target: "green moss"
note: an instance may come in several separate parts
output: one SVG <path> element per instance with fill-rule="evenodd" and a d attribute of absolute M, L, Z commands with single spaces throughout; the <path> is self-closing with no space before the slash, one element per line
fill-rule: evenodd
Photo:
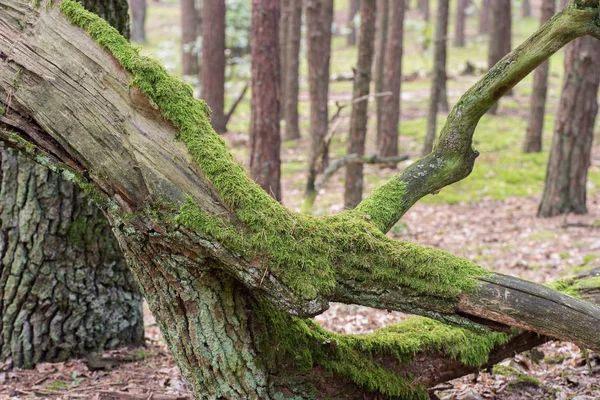
<path fill-rule="evenodd" d="M 4 115 L 6 111 L 5 107 L 1 104 L 0 105 L 0 116 Z"/>
<path fill-rule="evenodd" d="M 374 220 L 378 227 L 383 232 L 387 232 L 388 227 L 384 224 L 393 219 L 398 213 L 400 206 L 404 201 L 406 193 L 406 182 L 401 181 L 397 175 L 387 183 L 374 189 L 371 195 L 363 200 L 356 209 L 357 212 L 365 214 L 365 217 Z M 384 223 L 382 225 L 380 221 Z"/>
<path fill-rule="evenodd" d="M 511 382 L 507 386 L 507 391 L 512 392 L 520 391 L 526 388 L 537 388 L 541 386 L 541 381 L 538 379 L 524 374 L 520 374 L 517 379 Z"/>
<path fill-rule="evenodd" d="M 275 310 L 269 302 L 260 300 L 257 307 L 260 325 L 268 328 L 263 339 L 262 347 L 268 367 L 273 370 L 308 371 L 318 366 L 328 371 L 348 378 L 360 386 L 387 396 L 398 396 L 409 399 L 427 399 L 427 393 L 423 387 L 413 384 L 411 376 L 391 372 L 390 362 L 395 362 L 399 365 L 410 363 L 417 352 L 434 353 L 439 352 L 466 365 L 475 366 L 481 365 L 487 361 L 489 353 L 495 346 L 506 343 L 511 336 L 501 333 L 490 333 L 481 335 L 465 329 L 451 327 L 436 321 L 422 317 L 412 317 L 401 323 L 388 326 L 370 334 L 356 335 L 347 335 L 337 334 L 327 331 L 311 320 L 300 319 Z"/>
<path fill-rule="evenodd" d="M 520 375 L 520 373 L 515 369 L 511 367 L 499 364 L 493 366 L 492 371 L 493 374 L 506 376 L 509 377 L 516 377 Z"/>
<path fill-rule="evenodd" d="M 84 217 L 79 217 L 70 223 L 67 233 L 67 241 L 72 245 L 78 248 L 83 248 L 85 245 L 85 240 L 88 222 Z"/>
<path fill-rule="evenodd" d="M 209 117 L 210 110 L 203 101 L 194 99 L 191 86 L 169 75 L 165 69 L 154 60 L 142 56 L 113 28 L 100 18 L 84 9 L 80 4 L 70 0 L 64 0 L 60 9 L 71 22 L 83 28 L 101 45 L 108 49 L 123 66 L 134 75 L 131 85 L 140 89 L 156 104 L 162 115 L 178 129 L 177 138 L 184 142 L 197 164 L 243 227 L 225 219 L 207 215 L 190 200 L 181 206 L 176 221 L 197 232 L 208 235 L 226 245 L 229 249 L 251 258 L 260 258 L 267 267 L 304 298 L 311 299 L 321 294 L 330 293 L 336 285 L 336 278 L 380 282 L 382 288 L 404 286 L 421 293 L 448 298 L 456 298 L 466 291 L 474 291 L 479 284 L 473 277 L 487 274 L 485 270 L 468 261 L 434 249 L 426 249 L 410 243 L 398 243 L 389 239 L 364 218 L 365 211 L 372 216 L 392 211 L 378 203 L 369 209 L 368 201 L 363 210 L 320 219 L 291 212 L 269 196 L 247 176 L 242 166 L 235 162 L 222 139 L 211 127 Z M 396 201 L 403 188 L 401 185 L 384 197 L 390 201 Z"/>

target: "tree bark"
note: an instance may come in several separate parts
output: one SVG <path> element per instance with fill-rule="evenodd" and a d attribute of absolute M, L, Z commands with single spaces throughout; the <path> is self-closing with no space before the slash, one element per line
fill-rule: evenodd
<path fill-rule="evenodd" d="M 11 359 L 13 367 L 30 368 L 40 362 L 56 362 L 86 355 L 90 353 L 130 345 L 143 345 L 144 339 L 141 296 L 106 219 L 77 186 L 41 166 L 0 145 L 0 262 L 0 360 Z M 129 34 L 128 10 L 127 2 L 118 1 L 83 2 L 84 6 L 98 13 L 125 36 Z M 27 123 L 3 107 L 0 111 L 0 126 L 22 125 Z"/>
<path fill-rule="evenodd" d="M 225 48 L 225 29 L 226 7 L 225 0 L 204 0 L 202 11 L 204 16 L 202 26 L 202 56 L 201 81 L 201 95 L 211 109 L 211 123 L 214 129 L 219 133 L 223 133 L 226 131 L 224 110 L 225 86 L 225 71 L 226 67 Z"/>
<path fill-rule="evenodd" d="M 317 174 L 327 167 L 328 161 L 328 153 L 327 148 L 322 156 L 322 165 L 318 165 L 319 157 L 322 144 L 327 134 L 329 118 L 328 107 L 329 77 L 331 46 L 331 28 L 333 20 L 333 0 L 305 0 L 307 35 L 306 33 L 310 106 L 310 148 L 307 183 L 304 197 L 315 198 L 315 182 Z"/>
<path fill-rule="evenodd" d="M 347 46 L 355 46 L 357 41 L 356 26 L 355 19 L 360 7 L 361 0 L 349 0 L 348 16 L 346 28 L 348 32 L 346 36 L 347 40 Z"/>
<path fill-rule="evenodd" d="M 181 12 L 181 29 L 182 37 L 181 41 L 182 45 L 182 72 L 184 76 L 195 76 L 199 74 L 198 51 L 197 40 L 200 32 L 199 29 L 198 13 L 195 4 L 195 0 L 181 0 L 180 4 Z"/>
<path fill-rule="evenodd" d="M 358 51 L 358 58 L 353 87 L 353 98 L 358 98 L 369 94 L 371 79 L 371 73 L 373 62 L 377 4 L 376 0 L 361 0 L 360 14 L 361 18 Z M 368 102 L 364 101 L 353 104 L 351 114 L 350 131 L 347 154 L 356 154 L 360 156 L 364 155 L 367 129 L 368 111 Z M 346 170 L 344 200 L 344 204 L 347 209 L 351 209 L 357 206 L 362 199 L 363 185 L 363 164 L 355 163 L 347 165 Z"/>
<path fill-rule="evenodd" d="M 455 28 L 454 47 L 465 47 L 465 40 L 466 18 L 466 9 L 469 3 L 469 0 L 457 0 L 457 4 L 456 21 Z"/>
<path fill-rule="evenodd" d="M 278 35 L 279 29 L 280 9 L 278 0 L 253 0 L 252 6 L 252 31 L 251 36 L 252 58 L 252 103 L 250 133 L 250 169 L 252 178 L 268 193 L 276 199 L 281 201 L 280 164 L 280 150 L 281 146 L 280 127 L 280 97 L 281 69 L 279 57 L 273 57 L 273 54 L 280 54 Z"/>
<path fill-rule="evenodd" d="M 385 64 L 385 55 L 388 31 L 389 18 L 389 10 L 390 0 L 378 0 L 377 4 L 376 25 L 375 50 L 374 69 L 373 73 L 375 84 L 375 93 L 382 93 L 384 90 L 384 84 L 385 72 L 384 68 Z M 376 138 L 381 135 L 383 109 L 384 103 L 384 97 L 378 97 L 375 99 L 376 103 L 376 115 L 377 131 Z"/>
<path fill-rule="evenodd" d="M 521 9 L 522 13 L 522 17 L 526 18 L 531 17 L 531 5 L 530 0 L 522 0 L 521 4 L 522 8 Z"/>
<path fill-rule="evenodd" d="M 482 0 L 479 16 L 479 34 L 482 35 L 489 33 L 490 17 L 491 8 L 490 5 L 491 0 Z"/>
<path fill-rule="evenodd" d="M 295 1 L 291 6 L 291 11 L 289 19 L 288 34 L 287 42 L 283 45 L 287 54 L 286 58 L 285 89 L 286 94 L 284 98 L 285 110 L 285 132 L 284 136 L 286 140 L 294 140 L 300 138 L 298 106 L 299 88 L 299 68 L 302 21 L 302 1 Z"/>
<path fill-rule="evenodd" d="M 385 90 L 393 93 L 383 99 L 383 110 L 380 136 L 377 137 L 377 146 L 378 154 L 383 157 L 398 156 L 398 146 L 400 106 L 400 93 L 402 68 L 404 17 L 405 5 L 403 1 L 390 2 L 390 11 L 388 33 L 385 58 Z"/>
<path fill-rule="evenodd" d="M 171 77 L 153 60 L 141 56 L 97 18 L 84 13 L 78 4 L 66 0 L 58 7 L 31 9 L 25 0 L 0 0 L 7 13 L 0 14 L 0 53 L 6 60 L 0 66 L 0 100 L 10 98 L 10 109 L 33 125 L 13 132 L 0 131 L 2 140 L 85 188 L 102 205 L 181 370 L 198 398 L 248 398 L 282 399 L 344 396 L 426 398 L 419 368 L 406 367 L 416 356 L 431 359 L 441 352 L 442 357 L 469 366 L 485 365 L 493 351 L 511 339 L 503 335 L 461 341 L 469 331 L 457 331 L 448 324 L 475 330 L 506 329 L 508 325 L 573 342 L 599 351 L 600 308 L 583 301 L 526 281 L 490 272 L 449 253 L 387 238 L 384 233 L 420 198 L 468 175 L 476 158 L 472 138 L 478 121 L 500 96 L 568 42 L 584 34 L 600 38 L 600 28 L 596 23 L 600 2 L 575 3 L 539 30 L 470 89 L 453 109 L 432 153 L 413 164 L 368 196 L 355 210 L 320 218 L 293 213 L 268 195 L 245 174 L 208 123 L 205 103 L 194 99 L 190 87 Z M 441 321 L 417 320 L 365 336 L 333 335 L 306 318 L 324 311 L 331 300 L 429 316 Z"/>
<path fill-rule="evenodd" d="M 141 296 L 106 219 L 81 190 L 44 167 L 18 155 L 16 151 L 4 149 L 0 148 L 0 262 L 0 360 L 11 359 L 13 367 L 30 368 L 41 362 L 58 362 L 92 353 L 130 345 L 143 345 L 144 337 Z"/>
<path fill-rule="evenodd" d="M 133 42 L 142 43 L 146 43 L 145 19 L 146 21 L 146 0 L 130 0 L 131 22 L 131 28 L 130 37 Z"/>
<path fill-rule="evenodd" d="M 491 12 L 491 26 L 489 47 L 488 60 L 488 65 L 490 69 L 497 63 L 507 54 L 511 51 L 511 0 L 496 0 L 491 2 L 490 6 Z M 498 105 L 497 103 L 490 109 L 489 113 L 494 115 L 497 113 Z"/>
<path fill-rule="evenodd" d="M 524 152 L 527 153 L 541 152 L 546 100 L 548 88 L 549 61 L 546 61 L 535 70 L 531 100 L 531 104 L 524 146 Z M 555 14 L 556 0 L 543 0 L 541 8 L 541 25 L 545 23 Z"/>
<path fill-rule="evenodd" d="M 442 95 L 443 88 L 445 88 L 447 83 L 446 69 L 447 49 L 447 37 L 449 13 L 449 0 L 439 0 L 437 10 L 435 34 L 434 53 L 434 64 L 432 84 L 430 94 L 426 136 L 422 154 L 427 155 L 432 151 L 437 129 L 437 118 L 438 108 Z"/>
<path fill-rule="evenodd" d="M 420 0 L 419 3 L 419 7 L 425 21 L 429 21 L 430 15 L 430 4 L 429 0 Z"/>
<path fill-rule="evenodd" d="M 545 186 L 538 212 L 538 217 L 550 217 L 555 215 L 568 213 L 583 214 L 587 213 L 586 196 L 587 173 L 591 162 L 591 152 L 598 106 L 597 98 L 600 79 L 600 47 L 597 40 L 588 37 L 579 39 L 568 45 L 565 60 L 565 74 L 561 98 L 556 118 L 554 135 L 547 169 Z"/>
<path fill-rule="evenodd" d="M 290 22 L 292 0 L 281 0 L 281 13 L 279 27 L 280 58 L 281 72 L 281 94 L 280 94 L 282 114 L 282 118 L 284 121 L 286 117 L 285 113 L 286 95 L 286 76 L 288 69 L 287 64 L 288 50 L 287 52 L 290 30 L 289 26 Z"/>

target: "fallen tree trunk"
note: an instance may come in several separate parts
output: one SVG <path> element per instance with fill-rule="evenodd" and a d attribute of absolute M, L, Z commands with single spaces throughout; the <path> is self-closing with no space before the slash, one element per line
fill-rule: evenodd
<path fill-rule="evenodd" d="M 192 98 L 192 88 L 169 76 L 156 62 L 141 56 L 107 24 L 69 0 L 58 6 L 31 8 L 25 0 L 0 0 L 0 96 L 8 113 L 19 115 L 23 123 L 0 131 L 1 139 L 83 187 L 103 208 L 181 371 L 198 397 L 307 398 L 341 396 L 347 389 L 366 397 L 425 397 L 424 383 L 417 380 L 408 365 L 414 354 L 439 354 L 469 367 L 487 363 L 491 351 L 509 340 L 501 332 L 477 337 L 473 332 L 487 332 L 514 326 L 574 342 L 584 347 L 600 351 L 600 309 L 588 303 L 526 281 L 489 272 L 464 259 L 437 250 L 389 239 L 384 234 L 418 199 L 468 175 L 478 154 L 472 150 L 472 135 L 480 117 L 507 90 L 570 40 L 586 34 L 598 36 L 599 1 L 574 1 L 486 75 L 454 108 L 433 151 L 371 194 L 353 211 L 321 218 L 291 213 L 261 190 L 232 159 L 223 142 L 210 126 L 205 103 Z M 419 320 L 412 326 L 391 327 L 370 336 L 335 335 L 302 318 L 324 312 L 329 301 L 340 301 L 427 316 L 468 330 L 459 330 L 430 320 Z"/>

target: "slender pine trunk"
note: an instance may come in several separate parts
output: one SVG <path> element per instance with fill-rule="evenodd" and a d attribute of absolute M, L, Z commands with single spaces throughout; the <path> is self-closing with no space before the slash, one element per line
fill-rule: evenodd
<path fill-rule="evenodd" d="M 507 54 L 511 51 L 511 0 L 493 0 L 490 5 L 491 15 L 490 21 L 491 25 L 490 30 L 490 35 L 488 59 L 488 65 L 490 69 Z M 497 114 L 498 102 L 489 111 L 490 114 Z M 509 91 L 508 95 L 512 94 Z"/>
<path fill-rule="evenodd" d="M 285 87 L 285 92 L 284 111 L 286 123 L 284 136 L 286 140 L 300 139 L 298 104 L 299 90 L 299 70 L 301 39 L 302 17 L 302 1 L 292 2 L 289 21 L 287 42 L 282 44 L 287 54 L 286 58 Z"/>

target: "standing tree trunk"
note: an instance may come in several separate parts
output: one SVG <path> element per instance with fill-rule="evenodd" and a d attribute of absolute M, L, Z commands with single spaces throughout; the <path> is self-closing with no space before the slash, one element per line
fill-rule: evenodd
<path fill-rule="evenodd" d="M 130 0 L 131 20 L 131 26 L 130 37 L 133 42 L 141 43 L 145 43 L 146 41 L 145 23 L 146 17 L 146 0 Z"/>
<path fill-rule="evenodd" d="M 290 28 L 289 28 L 291 9 L 293 1 L 289 0 L 280 0 L 281 16 L 280 15 L 279 32 L 280 54 L 281 78 L 281 89 L 280 98 L 282 113 L 282 120 L 286 119 L 285 111 L 286 97 L 286 85 L 287 63 L 288 52 L 287 52 Z"/>
<path fill-rule="evenodd" d="M 438 5 L 436 21 L 434 51 L 434 62 L 433 77 L 430 95 L 427 126 L 427 131 L 424 146 L 422 153 L 424 156 L 428 154 L 432 151 L 437 131 L 437 118 L 438 108 L 442 95 L 442 91 L 446 86 L 447 79 L 446 72 L 447 46 L 447 37 L 449 13 L 449 0 L 438 0 Z"/>
<path fill-rule="evenodd" d="M 252 89 L 250 135 L 250 169 L 252 178 L 268 193 L 277 200 L 281 200 L 280 165 L 280 150 L 281 146 L 280 127 L 280 58 L 272 55 L 279 55 L 279 34 L 280 6 L 279 0 L 253 0 L 252 8 L 251 52 L 252 62 Z"/>
<path fill-rule="evenodd" d="M 522 10 L 522 17 L 527 18 L 527 17 L 531 17 L 531 5 L 530 0 L 520 0 L 522 1 L 521 6 L 522 4 L 521 12 Z"/>
<path fill-rule="evenodd" d="M 419 7 L 425 21 L 429 21 L 430 15 L 430 4 L 429 0 L 420 0 L 419 3 Z"/>
<path fill-rule="evenodd" d="M 528 126 L 525 139 L 524 148 L 525 153 L 542 152 L 542 143 L 544 120 L 546 100 L 548 87 L 549 61 L 546 61 L 535 70 L 532 90 L 530 111 L 528 121 Z M 541 8 L 541 23 L 542 25 L 554 15 L 556 6 L 556 0 L 543 0 Z"/>
<path fill-rule="evenodd" d="M 587 172 L 589 168 L 595 123 L 598 109 L 598 91 L 600 79 L 600 42 L 587 36 L 576 40 L 567 46 L 565 61 L 565 74 L 560 103 L 556 118 L 554 135 L 547 170 L 544 191 L 538 211 L 538 217 L 548 217 L 572 212 L 576 214 L 587 214 L 586 195 Z"/>
<path fill-rule="evenodd" d="M 480 9 L 479 20 L 479 34 L 484 35 L 489 32 L 490 16 L 491 9 L 490 4 L 491 0 L 482 0 Z"/>
<path fill-rule="evenodd" d="M 301 40 L 302 16 L 302 1 L 292 1 L 288 30 L 287 42 L 281 43 L 287 54 L 286 58 L 285 87 L 285 103 L 284 114 L 286 123 L 284 136 L 286 140 L 294 140 L 300 138 L 298 106 L 299 88 L 299 67 Z"/>
<path fill-rule="evenodd" d="M 198 12 L 195 5 L 195 0 L 180 0 L 181 16 L 181 34 L 182 56 L 182 72 L 184 76 L 195 76 L 199 74 L 198 52 L 197 41 L 199 34 Z"/>
<path fill-rule="evenodd" d="M 350 0 L 349 5 L 348 12 L 348 16 L 346 28 L 348 32 L 346 36 L 347 38 L 347 46 L 355 46 L 357 38 L 356 31 L 356 26 L 355 19 L 360 7 L 361 0 Z"/>
<path fill-rule="evenodd" d="M 318 218 L 297 214 L 270 197 L 249 178 L 208 123 L 206 104 L 194 98 L 189 86 L 171 76 L 157 62 L 141 55 L 103 21 L 70 0 L 63 0 L 59 7 L 30 8 L 28 0 L 0 0 L 7 13 L 0 13 L 0 53 L 9 56 L 0 66 L 0 102 L 11 96 L 11 111 L 21 117 L 24 125 L 12 132 L 0 129 L 0 139 L 85 188 L 104 209 L 187 384 L 198 398 L 217 398 L 281 400 L 327 398 L 427 398 L 427 388 L 541 343 L 551 336 L 599 351 L 600 307 L 534 283 L 484 270 L 470 261 L 439 250 L 391 239 L 385 234 L 421 198 L 469 175 L 478 153 L 472 148 L 476 124 L 495 100 L 573 38 L 589 34 L 600 37 L 596 19 L 600 10 L 600 1 L 577 0 L 511 54 L 512 63 L 497 66 L 465 93 L 449 116 L 434 151 L 407 168 L 371 193 L 355 210 Z M 331 300 L 424 315 L 438 319 L 415 318 L 368 335 L 338 335 L 322 329 L 308 318 L 324 311 Z M 508 331 L 511 325 L 528 332 L 511 336 L 493 329 Z M 277 17 L 260 27 L 276 27 Z M 271 40 L 277 40 L 277 29 L 270 29 Z M 109 86 L 97 76 L 111 77 Z M 13 43 L 4 38 L 17 36 L 21 39 Z"/>
<path fill-rule="evenodd" d="M 464 47 L 465 45 L 466 13 L 466 9 L 470 0 L 457 0 L 457 4 L 456 21 L 455 28 L 454 47 Z"/>
<path fill-rule="evenodd" d="M 353 87 L 353 98 L 356 99 L 368 95 L 371 81 L 371 74 L 373 62 L 377 4 L 377 0 L 361 0 L 360 12 L 361 18 L 358 51 L 358 58 Z M 361 101 L 353 104 L 351 113 L 350 132 L 347 153 L 352 154 L 364 155 L 368 116 L 368 101 Z M 345 207 L 349 209 L 355 208 L 362 201 L 363 183 L 363 164 L 357 163 L 347 164 L 346 171 L 344 201 Z"/>
<path fill-rule="evenodd" d="M 390 0 L 378 0 L 377 4 L 376 25 L 375 50 L 374 70 L 373 72 L 375 84 L 375 93 L 382 93 L 384 89 L 384 77 L 385 72 L 384 68 L 385 64 L 385 55 L 388 31 L 389 15 L 389 8 Z M 377 137 L 379 137 L 381 133 L 382 116 L 384 103 L 384 97 L 378 97 L 374 100 L 376 101 L 376 111 Z"/>
<path fill-rule="evenodd" d="M 507 54 L 511 51 L 511 0 L 495 0 L 490 3 L 491 13 L 491 27 L 488 58 L 488 65 L 490 69 Z M 498 103 L 489 109 L 489 113 L 494 115 L 497 113 Z"/>
<path fill-rule="evenodd" d="M 144 330 L 142 314 L 142 298 L 105 217 L 80 189 L 47 168 L 0 146 L 0 298 L 0 360 L 12 359 L 12 366 L 20 368 L 31 368 L 39 362 L 58 362 L 100 351 L 131 345 L 142 345 L 144 341 Z"/>
<path fill-rule="evenodd" d="M 391 95 L 384 98 L 381 128 L 380 134 L 377 138 L 377 146 L 378 154 L 383 157 L 390 157 L 398 155 L 398 147 L 400 104 L 400 93 L 402 69 L 403 41 L 403 32 L 405 5 L 404 1 L 391 1 L 390 6 L 388 33 L 385 58 L 385 91 L 391 92 Z"/>
<path fill-rule="evenodd" d="M 58 362 L 100 351 L 131 345 L 143 345 L 144 339 L 141 294 L 127 266 L 106 218 L 81 190 L 70 181 L 42 166 L 0 145 L 0 362 L 11 358 L 13 367 L 30 368 L 40 362 Z M 85 6 L 99 13 L 124 35 L 129 34 L 128 7 L 126 1 L 111 0 L 100 2 L 84 2 Z M 0 109 L 0 128 L 23 123 L 8 106 Z"/>
<path fill-rule="evenodd" d="M 307 35 L 306 33 L 307 46 L 308 72 L 310 103 L 310 137 L 311 145 L 309 158 L 308 173 L 305 198 L 310 199 L 315 197 L 315 181 L 318 173 L 323 171 L 328 163 L 328 152 L 326 147 L 321 155 L 323 141 L 327 133 L 329 120 L 328 105 L 329 77 L 333 14 L 334 10 L 333 0 L 305 0 Z M 319 160 L 323 161 L 321 166 Z"/>
<path fill-rule="evenodd" d="M 214 129 L 219 133 L 223 133 L 226 131 L 224 111 L 225 85 L 225 70 L 226 66 L 225 49 L 225 29 L 226 7 L 225 0 L 204 0 L 202 11 L 204 16 L 202 24 L 202 57 L 201 80 L 202 97 L 211 109 L 211 123 Z"/>

